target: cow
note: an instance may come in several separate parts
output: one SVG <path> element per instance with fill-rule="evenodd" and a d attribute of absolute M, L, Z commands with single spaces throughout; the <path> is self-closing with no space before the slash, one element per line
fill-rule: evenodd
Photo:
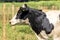
<path fill-rule="evenodd" d="M 29 22 L 33 31 L 34 31 L 36 36 L 37 36 L 38 40 L 48 40 L 48 34 L 50 34 L 54 28 L 54 25 L 48 21 L 50 20 L 48 19 L 46 14 L 41 10 L 31 8 L 28 6 L 26 5 L 28 4 L 22 4 L 24 5 L 20 7 L 16 15 L 10 20 L 10 24 L 13 25 L 14 25 L 20 22 L 20 20 L 25 20 L 27 17 L 29 20 Z M 45 32 L 43 33 L 40 32 Z M 45 37 L 44 34 L 45 33 Z"/>

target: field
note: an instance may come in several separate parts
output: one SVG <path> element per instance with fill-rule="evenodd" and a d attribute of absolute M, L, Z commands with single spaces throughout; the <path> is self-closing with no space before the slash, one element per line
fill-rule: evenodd
<path fill-rule="evenodd" d="M 51 9 L 52 5 L 56 6 L 58 11 L 60 8 L 60 2 L 58 0 L 57 2 L 55 1 L 51 2 L 53 1 L 46 2 L 48 1 L 44 2 L 46 1 L 42 1 L 40 2 L 30 2 L 26 3 L 28 2 L 20 3 L 14 3 L 16 2 L 10 3 L 0 3 L 0 40 L 2 40 L 2 36 L 3 30 L 2 32 L 3 24 L 3 18 L 2 20 L 3 14 L 2 15 L 3 11 L 3 4 L 6 4 L 6 7 L 4 12 L 5 12 L 6 19 L 5 17 L 6 21 L 6 40 L 37 40 L 36 36 L 35 35 L 30 26 L 26 24 L 27 25 L 24 24 L 20 24 L 22 25 L 18 24 L 20 25 L 15 25 L 13 28 L 9 23 L 9 21 L 12 17 L 12 5 L 14 5 L 14 14 L 17 13 L 17 12 L 19 8 L 22 4 L 27 3 L 30 7 L 34 8 L 41 9 L 41 6 L 46 7 L 47 5 L 48 9 Z M 51 38 L 50 40 L 52 40 Z"/>
<path fill-rule="evenodd" d="M 11 27 L 11 26 L 8 22 L 6 25 L 6 40 L 37 40 L 37 39 L 34 34 L 34 33 L 30 27 L 28 26 L 30 25 L 17 25 L 13 27 L 15 28 Z M 2 27 L 3 27 L 0 21 L 0 40 L 2 40 Z"/>

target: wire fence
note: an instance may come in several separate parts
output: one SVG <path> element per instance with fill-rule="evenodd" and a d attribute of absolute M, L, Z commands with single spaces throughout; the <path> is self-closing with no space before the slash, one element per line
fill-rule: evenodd
<path fill-rule="evenodd" d="M 5 3 L 3 4 L 2 9 L 3 11 L 2 11 L 2 40 L 6 40 L 8 38 L 6 37 L 6 24 L 7 24 L 7 22 L 9 22 L 9 18 L 10 16 L 9 16 L 9 13 L 11 15 L 11 19 L 14 16 L 14 5 L 12 4 L 11 9 L 6 7 L 6 4 Z M 14 29 L 14 27 L 12 27 Z M 18 10 L 18 9 L 15 9 Z M 7 9 L 6 9 L 7 8 Z M 6 11 L 7 10 L 7 11 Z"/>

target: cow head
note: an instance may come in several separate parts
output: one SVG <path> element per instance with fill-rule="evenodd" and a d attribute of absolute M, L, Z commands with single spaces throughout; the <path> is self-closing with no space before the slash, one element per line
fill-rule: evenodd
<path fill-rule="evenodd" d="M 20 18 L 21 19 L 25 20 L 27 18 L 29 10 L 27 4 L 23 4 L 22 8 L 21 6 L 20 8 L 15 16 L 11 19 L 10 24 L 13 25 L 14 25 L 20 22 Z"/>

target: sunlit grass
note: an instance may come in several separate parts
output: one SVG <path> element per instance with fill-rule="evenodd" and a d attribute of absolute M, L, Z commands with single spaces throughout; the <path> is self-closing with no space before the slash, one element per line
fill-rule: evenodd
<path fill-rule="evenodd" d="M 6 30 L 6 34 L 7 40 L 37 40 L 37 39 L 34 33 L 30 27 L 29 25 L 15 25 L 14 28 L 14 30 L 9 23 L 7 23 Z"/>
<path fill-rule="evenodd" d="M 31 27 L 28 25 L 23 24 L 21 25 L 16 25 L 13 27 L 8 23 L 6 23 L 6 40 L 37 40 L 37 38 Z M 2 27 L 3 27 L 1 23 L 0 24 L 0 39 L 2 39 Z M 52 37 L 50 37 L 49 40 L 52 40 Z"/>

